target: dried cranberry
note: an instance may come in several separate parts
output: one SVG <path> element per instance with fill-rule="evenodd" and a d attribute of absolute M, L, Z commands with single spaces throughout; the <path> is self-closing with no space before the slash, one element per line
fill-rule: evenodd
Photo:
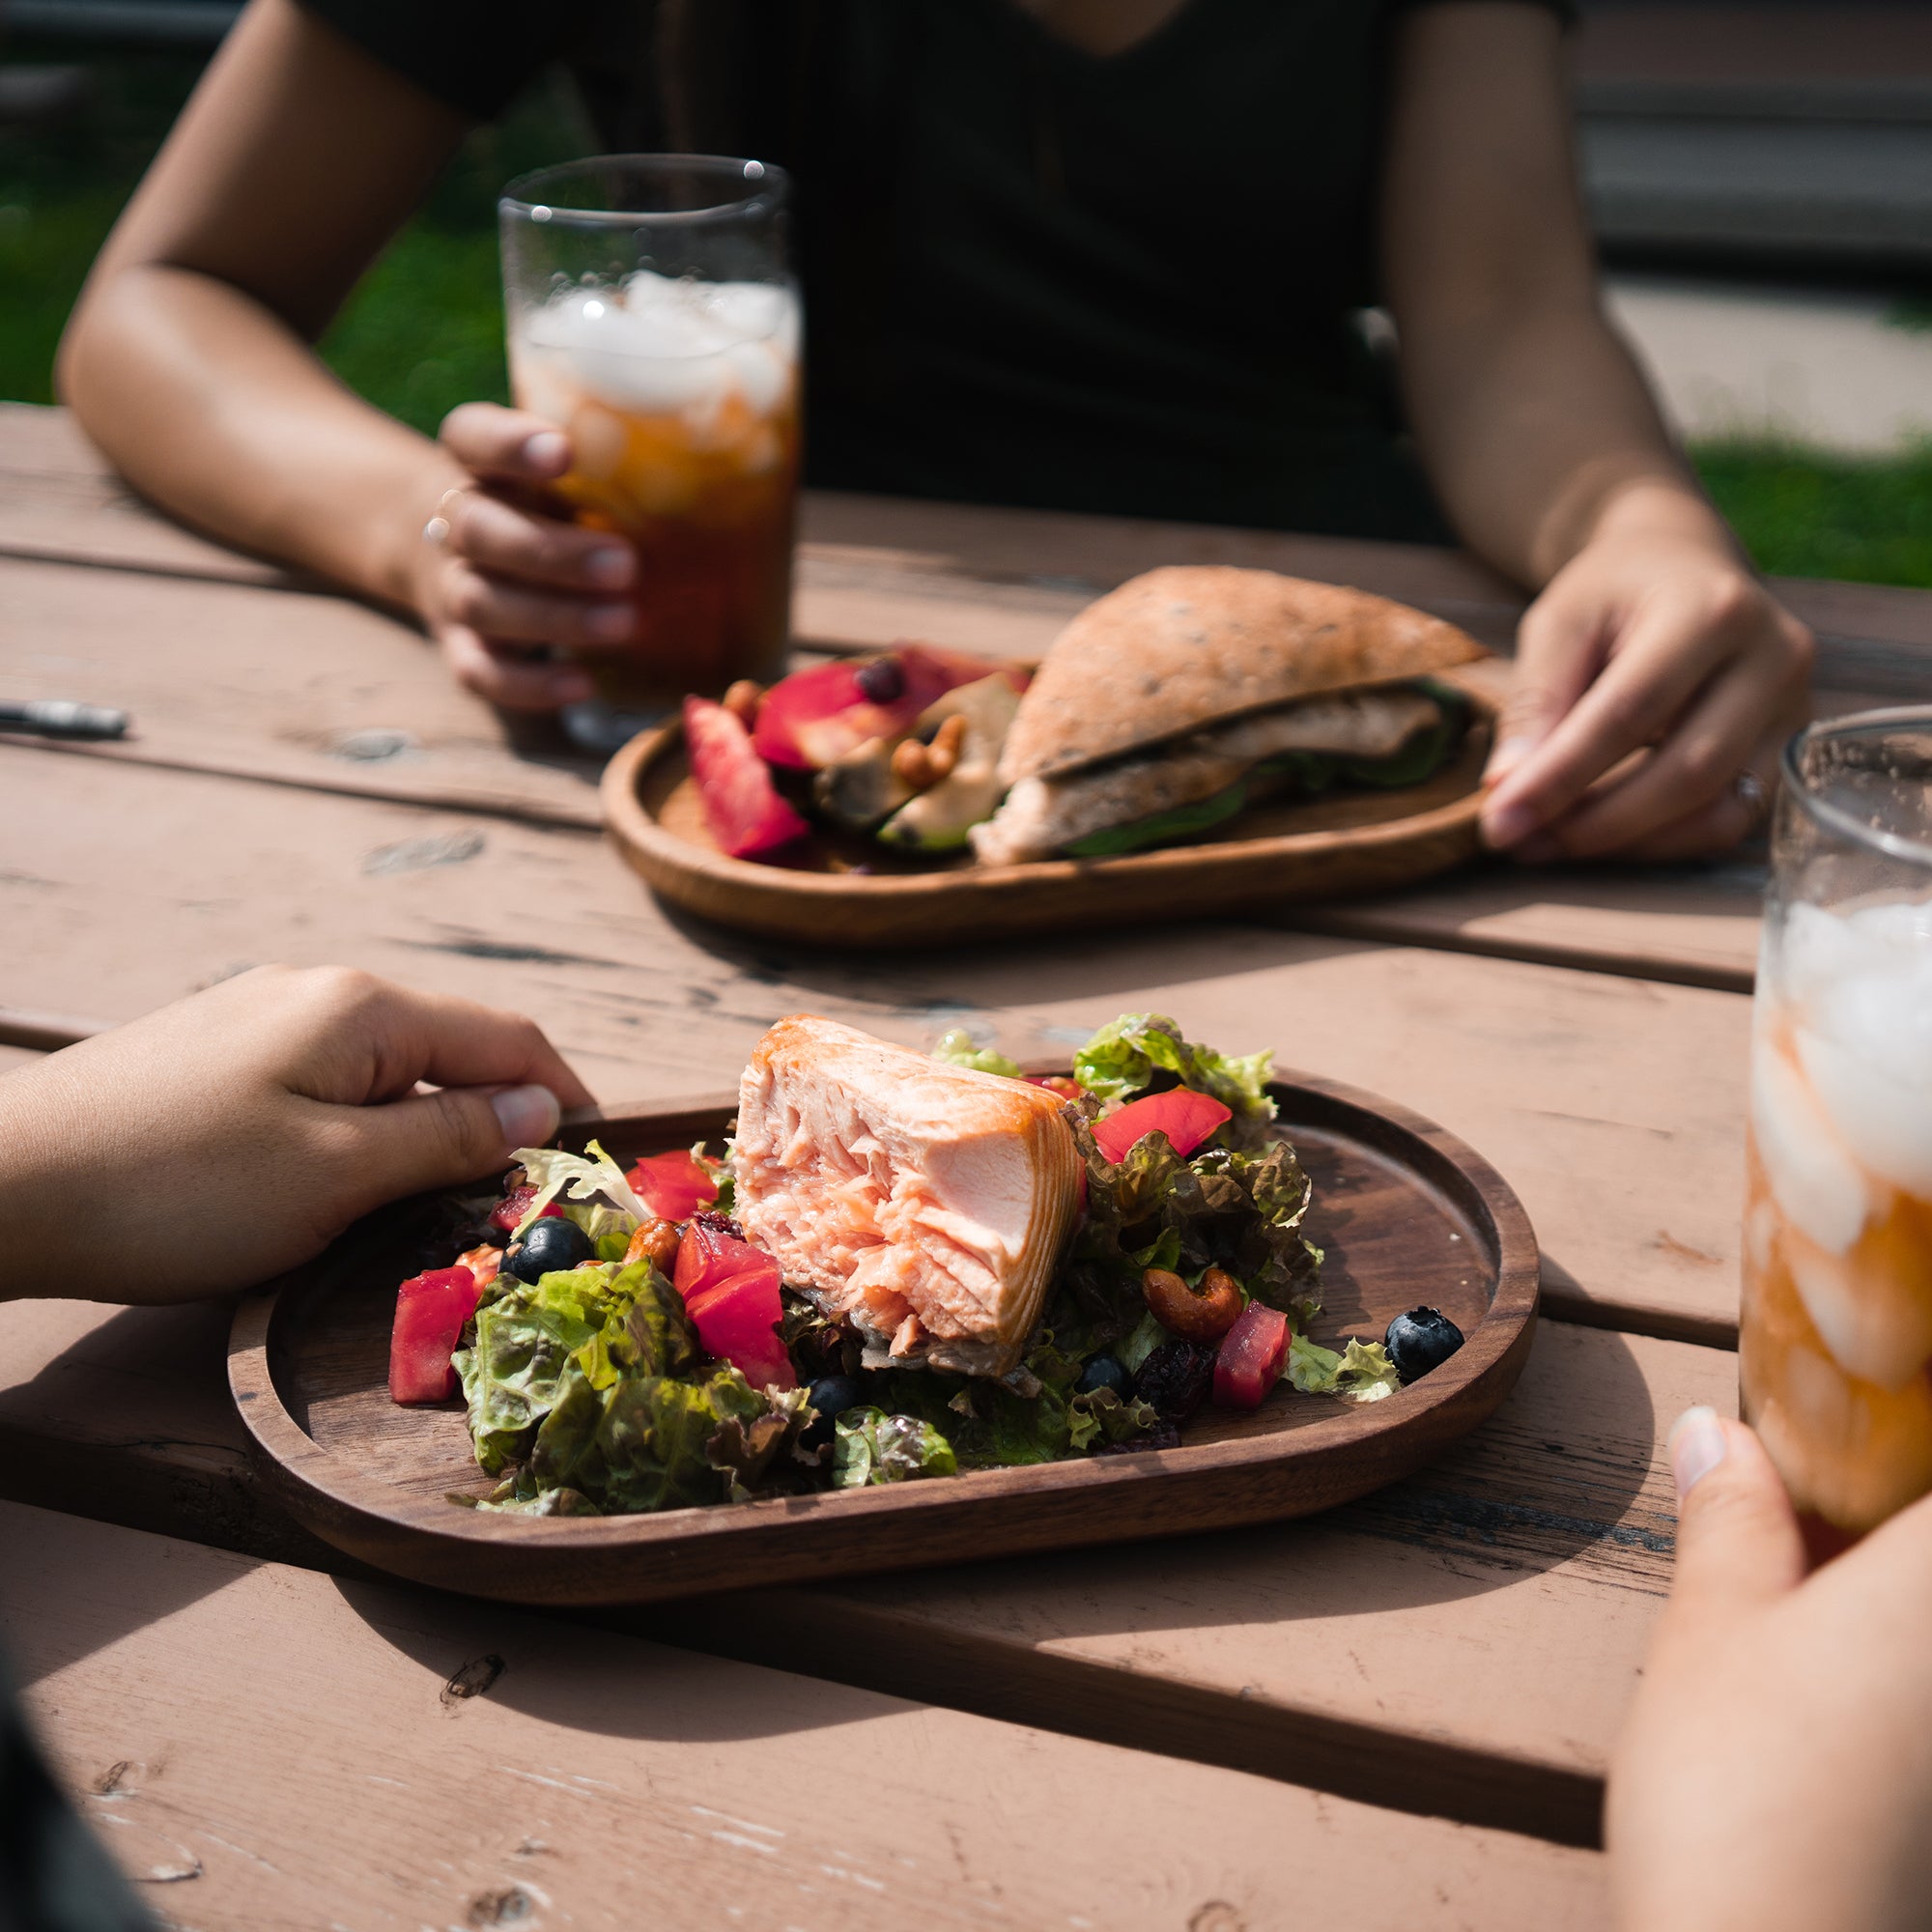
<path fill-rule="evenodd" d="M 706 1209 L 698 1212 L 692 1217 L 694 1223 L 715 1234 L 727 1236 L 736 1240 L 743 1241 L 747 1238 L 743 1227 L 737 1220 L 715 1210 Z"/>
<path fill-rule="evenodd" d="M 905 693 L 905 672 L 900 661 L 895 656 L 887 655 L 871 659 L 860 667 L 855 675 L 855 684 L 865 697 L 873 703 L 890 704 L 896 702 Z"/>
<path fill-rule="evenodd" d="M 1178 1424 L 1191 1416 L 1207 1399 L 1212 1380 L 1216 1350 L 1178 1338 L 1159 1345 L 1146 1357 L 1136 1378 L 1136 1397 L 1153 1407 L 1164 1422 Z"/>

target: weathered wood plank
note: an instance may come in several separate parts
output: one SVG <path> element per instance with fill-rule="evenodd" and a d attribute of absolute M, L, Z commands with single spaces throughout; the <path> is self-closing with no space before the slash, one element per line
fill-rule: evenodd
<path fill-rule="evenodd" d="M 1635 869 L 1605 867 L 1546 868 L 1492 864 L 1439 882 L 1375 898 L 1284 912 L 1280 923 L 1303 930 L 1428 946 L 1749 993 L 1753 985 L 1767 867 L 1746 856 L 1723 864 Z"/>
<path fill-rule="evenodd" d="M 206 1927 L 334 1922 L 369 1928 L 533 1923 L 708 1928 L 730 1919 L 826 1928 L 923 1925 L 1287 1927 L 1316 1918 L 1382 1927 L 1605 1924 L 1600 1861 L 1585 1854 L 1350 1804 L 1280 1783 L 965 1716 L 593 1630 L 384 1585 L 355 1584 L 40 1511 L 0 1506 L 12 1560 L 0 1581 L 0 1615 L 66 1784 L 127 1872 L 170 1915 Z M 863 1816 L 844 1799 L 832 1763 L 864 1773 Z"/>
<path fill-rule="evenodd" d="M 792 954 L 669 920 L 598 838 L 388 804 L 16 752 L 0 758 L 0 809 L 37 827 L 35 845 L 0 881 L 10 935 L 8 993 L 22 1006 L 54 1008 L 80 1000 L 102 1019 L 123 1020 L 249 963 L 341 961 L 533 1012 L 608 1099 L 666 1098 L 729 1087 L 762 1029 L 784 1012 L 812 1009 L 917 1044 L 962 1015 L 998 1025 L 1021 1056 L 1065 1046 L 1125 1008 L 1170 1010 L 1199 1037 L 1230 1045 L 1272 1043 L 1284 1063 L 1388 1094 L 1459 1132 L 1498 1165 L 1523 1197 L 1544 1245 L 1550 1306 L 1567 1315 L 1722 1344 L 1734 1336 L 1747 1004 L 1732 995 L 1612 976 L 1221 924 L 935 955 Z"/>
<path fill-rule="evenodd" d="M 275 565 L 243 554 L 177 525 L 143 502 L 112 470 L 66 411 L 0 402 L 0 554 L 60 558 L 107 568 L 255 584 L 289 584 L 297 580 Z"/>
<path fill-rule="evenodd" d="M 1490 1424 L 1425 1475 L 1315 1520 L 1236 1533 L 674 1605 L 631 1622 L 672 1640 L 1009 1719 L 1318 1785 L 1326 1790 L 1577 1842 L 1593 1839 L 1602 1771 L 1666 1584 L 1674 1518 L 1661 1439 L 1671 1419 L 1693 1401 L 1735 1408 L 1735 1358 L 1724 1352 L 1546 1321 L 1520 1385 Z M 0 1493 L 300 1564 L 342 1565 L 296 1531 L 255 1486 L 222 1374 L 223 1308 L 128 1311 L 51 1301 L 0 1307 Z"/>

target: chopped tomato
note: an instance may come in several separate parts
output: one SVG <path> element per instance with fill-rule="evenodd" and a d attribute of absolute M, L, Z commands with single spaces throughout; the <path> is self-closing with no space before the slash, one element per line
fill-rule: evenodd
<path fill-rule="evenodd" d="M 896 667 L 900 680 L 899 695 L 886 701 L 868 697 L 860 680 L 867 666 L 882 659 L 840 659 L 793 673 L 769 689 L 759 712 L 754 736 L 755 749 L 771 765 L 806 771 L 825 766 L 873 737 L 895 738 L 907 732 L 923 710 L 945 692 L 1005 668 L 1017 689 L 1023 689 L 1027 673 L 992 661 L 903 641 L 882 656 Z"/>
<path fill-rule="evenodd" d="M 693 1220 L 680 1242 L 673 1278 L 707 1353 L 736 1365 L 755 1387 L 773 1383 L 785 1388 L 796 1387 L 796 1375 L 776 1328 L 782 1315 L 780 1293 L 781 1271 L 774 1258 L 725 1233 Z"/>
<path fill-rule="evenodd" d="M 427 1271 L 400 1284 L 390 1348 L 388 1389 L 393 1402 L 410 1405 L 445 1401 L 457 1392 L 458 1378 L 451 1358 L 466 1323 L 474 1312 L 483 1289 L 468 1265 Z"/>
<path fill-rule="evenodd" d="M 626 1174 L 632 1187 L 659 1217 L 681 1222 L 718 1198 L 719 1179 L 687 1151 L 677 1151 L 640 1159 Z"/>
<path fill-rule="evenodd" d="M 1260 1406 L 1278 1378 L 1291 1338 L 1288 1317 L 1282 1312 L 1259 1302 L 1251 1302 L 1220 1340 L 1213 1375 L 1213 1400 L 1218 1406 L 1249 1409 Z"/>
<path fill-rule="evenodd" d="M 684 701 L 683 722 L 688 760 L 713 839 L 727 856 L 750 859 L 776 849 L 806 834 L 808 827 L 797 811 L 777 792 L 767 765 L 756 751 L 743 722 L 720 703 L 690 696 Z"/>
<path fill-rule="evenodd" d="M 494 1282 L 500 1270 L 504 1249 L 494 1245 L 484 1244 L 467 1251 L 458 1258 L 457 1265 L 468 1267 L 474 1277 L 479 1290 L 489 1287 Z"/>
<path fill-rule="evenodd" d="M 1163 1131 L 1182 1159 L 1189 1156 L 1232 1117 L 1231 1109 L 1209 1096 L 1182 1087 L 1133 1101 L 1097 1121 L 1093 1129 L 1096 1144 L 1107 1160 L 1118 1164 L 1140 1139 L 1153 1130 Z"/>
<path fill-rule="evenodd" d="M 488 1224 L 507 1235 L 515 1231 L 539 1192 L 534 1185 L 523 1184 L 509 1190 L 490 1215 Z M 546 1207 L 540 1218 L 563 1218 L 561 1208 L 554 1201 Z"/>

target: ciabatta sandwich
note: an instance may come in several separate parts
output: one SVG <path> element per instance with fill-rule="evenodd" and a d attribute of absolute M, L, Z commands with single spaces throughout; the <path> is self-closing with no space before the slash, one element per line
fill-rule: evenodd
<path fill-rule="evenodd" d="M 1489 655 L 1481 644 L 1449 623 L 1369 593 L 1243 568 L 1172 565 L 1134 578 L 1077 615 L 1055 640 L 1024 696 L 1006 739 L 998 774 L 1009 789 L 998 811 L 970 834 L 980 863 L 1012 863 L 1056 855 L 1101 856 L 1193 834 L 1239 810 L 1264 789 L 1298 783 L 1314 791 L 1336 779 L 1384 784 L 1418 782 L 1439 764 L 1461 730 L 1462 709 L 1453 691 L 1432 681 Z"/>

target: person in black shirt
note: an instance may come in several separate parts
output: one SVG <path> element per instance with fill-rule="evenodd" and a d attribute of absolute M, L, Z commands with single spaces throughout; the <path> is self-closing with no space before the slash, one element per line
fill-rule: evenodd
<path fill-rule="evenodd" d="M 807 316 L 808 480 L 832 487 L 1464 544 L 1540 594 L 1521 625 L 1518 690 L 1491 764 L 1485 833 L 1524 859 L 1605 853 L 1665 859 L 1725 849 L 1759 819 L 1782 739 L 1801 716 L 1812 640 L 1762 587 L 1674 450 L 1630 356 L 1603 319 L 1571 158 L 1559 11 L 1536 0 L 554 0 L 544 9 L 482 0 L 453 16 L 422 0 L 252 0 L 98 263 L 62 349 L 61 384 L 84 425 L 146 495 L 217 533 L 419 613 L 460 678 L 502 706 L 551 710 L 589 691 L 581 666 L 532 647 L 611 648 L 633 634 L 632 553 L 532 507 L 572 458 L 567 437 L 532 416 L 477 404 L 455 411 L 434 445 L 345 393 L 308 347 L 463 134 L 554 55 L 570 58 L 612 145 L 753 154 L 795 171 Z M 1402 410 L 1355 318 L 1379 298 L 1395 318 Z"/>

